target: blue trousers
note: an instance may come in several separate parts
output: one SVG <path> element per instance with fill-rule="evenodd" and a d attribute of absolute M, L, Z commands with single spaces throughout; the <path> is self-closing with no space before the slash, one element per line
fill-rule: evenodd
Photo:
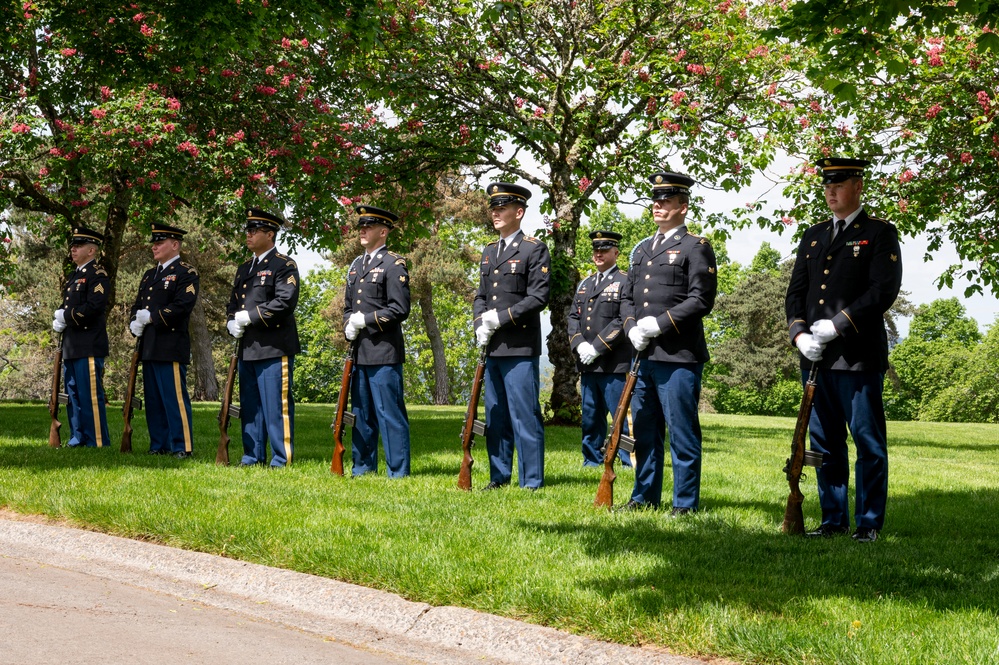
<path fill-rule="evenodd" d="M 633 427 L 635 442 L 636 476 L 632 499 L 640 503 L 659 505 L 661 501 L 664 467 L 664 440 L 668 429 L 673 473 L 673 508 L 698 508 L 701 470 L 702 440 L 698 411 L 703 365 L 644 360 L 641 365 L 632 402 Z"/>
<path fill-rule="evenodd" d="M 103 447 L 112 445 L 108 431 L 105 404 L 105 395 L 102 383 L 104 358 L 88 357 L 64 361 L 64 386 L 69 398 L 67 408 L 67 417 L 70 427 L 69 447 Z"/>
<path fill-rule="evenodd" d="M 848 501 L 849 468 L 847 443 L 847 425 L 856 445 L 857 457 L 855 468 L 855 521 L 857 527 L 883 529 L 888 483 L 888 469 L 886 427 L 883 399 L 883 373 L 876 371 L 861 372 L 828 370 L 819 370 L 809 427 L 812 449 L 823 454 L 823 462 L 817 473 L 819 501 L 822 511 L 822 523 L 838 527 L 850 528 Z M 803 371 L 803 380 L 808 378 Z"/>
<path fill-rule="evenodd" d="M 401 364 L 354 366 L 351 389 L 352 411 L 356 418 L 352 432 L 352 476 L 378 472 L 377 443 L 381 433 L 388 475 L 391 479 L 410 475 L 410 431 L 408 417 L 403 396 L 403 377 Z"/>
<path fill-rule="evenodd" d="M 294 432 L 293 356 L 283 356 L 279 358 L 251 361 L 240 360 L 238 364 L 240 388 L 240 411 L 243 448 L 244 452 L 241 463 L 245 465 L 266 464 L 268 440 L 272 451 L 271 466 L 280 467 L 292 464 Z"/>
<path fill-rule="evenodd" d="M 166 453 L 193 452 L 192 410 L 186 383 L 187 366 L 176 362 L 142 361 L 145 416 L 150 438 L 150 451 Z"/>
<path fill-rule="evenodd" d="M 608 414 L 614 416 L 626 379 L 626 374 L 583 372 L 580 378 L 582 403 L 581 408 L 582 444 L 583 466 L 588 467 L 602 466 L 604 457 L 601 450 L 608 431 L 607 418 Z M 619 449 L 619 457 L 623 465 L 631 467 L 631 456 Z M 623 434 L 630 434 L 630 412 L 624 421 Z"/>
<path fill-rule="evenodd" d="M 540 396 L 539 357 L 488 357 L 485 369 L 486 446 L 489 456 L 491 482 L 506 483 L 511 481 L 513 457 L 515 446 L 518 459 L 518 478 L 520 487 L 539 488 L 544 485 L 544 430 L 539 400 Z"/>

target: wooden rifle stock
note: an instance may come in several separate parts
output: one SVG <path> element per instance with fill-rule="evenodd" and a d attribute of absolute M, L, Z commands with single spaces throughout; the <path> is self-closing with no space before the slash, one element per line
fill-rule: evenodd
<path fill-rule="evenodd" d="M 791 455 L 787 460 L 783 470 L 786 475 L 789 485 L 789 494 L 782 526 L 782 531 L 787 534 L 798 535 L 804 533 L 804 521 L 802 507 L 803 495 L 800 489 L 800 480 L 805 462 L 806 439 L 812 404 L 816 387 L 817 371 L 817 365 L 813 363 L 804 390 L 792 442 Z"/>
<path fill-rule="evenodd" d="M 347 412 L 347 405 L 351 389 L 354 358 L 356 351 L 356 345 L 352 343 L 350 351 L 345 359 L 340 391 L 337 403 L 337 408 L 333 424 L 334 448 L 330 469 L 331 473 L 340 476 L 344 475 L 343 459 L 345 451 L 345 447 L 342 440 L 346 423 L 353 424 L 353 414 Z"/>
<path fill-rule="evenodd" d="M 124 424 L 120 448 L 121 453 L 132 453 L 132 434 L 133 430 L 131 422 L 135 408 L 141 409 L 141 403 L 136 407 L 135 389 L 136 385 L 138 368 L 141 358 L 142 336 L 137 338 L 131 360 L 124 404 L 123 408 Z"/>
<path fill-rule="evenodd" d="M 484 424 L 476 420 L 484 376 L 486 360 L 486 347 L 482 347 L 474 376 L 469 403 L 461 435 L 463 456 L 458 479 L 458 488 L 467 491 L 471 490 L 472 483 L 471 478 L 471 472 L 474 462 L 471 451 L 476 430 L 484 435 Z"/>
<path fill-rule="evenodd" d="M 630 405 L 631 398 L 637 381 L 638 371 L 640 364 L 639 356 L 636 352 L 615 412 L 611 434 L 605 447 L 604 458 L 604 468 L 593 507 L 605 507 L 609 509 L 613 506 L 613 484 L 616 478 L 613 466 L 618 453 L 623 427 Z"/>
<path fill-rule="evenodd" d="M 62 335 L 60 335 L 53 366 L 53 373 L 49 406 L 49 411 L 51 418 L 49 437 L 49 446 L 53 448 L 57 448 L 61 447 L 60 429 L 62 425 L 58 420 L 59 414 L 59 404 L 62 363 Z"/>
<path fill-rule="evenodd" d="M 228 448 L 230 441 L 228 430 L 231 415 L 238 415 L 238 409 L 232 406 L 232 398 L 237 371 L 240 340 L 237 339 L 233 349 L 222 398 L 220 411 L 217 417 L 219 425 L 220 437 L 217 451 L 216 464 L 225 466 L 229 465 L 229 459 Z"/>

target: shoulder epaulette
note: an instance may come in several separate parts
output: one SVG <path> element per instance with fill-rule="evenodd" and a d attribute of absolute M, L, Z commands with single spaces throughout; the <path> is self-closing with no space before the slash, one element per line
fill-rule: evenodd
<path fill-rule="evenodd" d="M 868 217 L 869 220 L 873 221 L 877 221 L 885 224 L 889 224 L 890 223 L 886 220 L 880 218 L 874 217 Z"/>
<path fill-rule="evenodd" d="M 99 265 L 96 265 L 94 269 L 95 275 L 99 275 L 108 276 L 106 269 Z"/>
<path fill-rule="evenodd" d="M 487 247 L 492 246 L 498 243 L 498 239 L 487 244 Z"/>
<path fill-rule="evenodd" d="M 530 242 L 536 244 L 541 241 L 539 241 L 537 237 L 524 236 L 523 240 L 527 242 Z"/>
<path fill-rule="evenodd" d="M 387 254 L 395 258 L 406 258 L 401 255 L 401 254 L 391 251 L 387 250 Z"/>
<path fill-rule="evenodd" d="M 197 275 L 198 273 L 197 269 L 192 265 L 184 262 L 181 262 L 181 266 L 185 267 L 186 268 L 191 272 Z"/>

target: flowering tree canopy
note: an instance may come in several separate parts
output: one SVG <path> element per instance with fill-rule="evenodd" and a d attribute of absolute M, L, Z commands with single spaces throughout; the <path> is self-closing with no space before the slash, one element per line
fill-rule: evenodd
<path fill-rule="evenodd" d="M 337 39 L 330 17 L 353 9 L 312 0 L 219 2 L 212 1 L 82 2 L 43 3 L 30 1 L 0 6 L 0 73 L 0 209 L 15 207 L 44 214 L 42 232 L 61 245 L 70 226 L 79 222 L 106 232 L 105 260 L 113 277 L 121 238 L 127 224 L 146 226 L 153 220 L 167 220 L 180 207 L 189 208 L 229 233 L 239 232 L 242 209 L 252 204 L 289 212 L 293 226 L 287 234 L 291 243 L 330 244 L 339 240 L 342 203 L 374 187 L 375 174 L 363 151 L 380 124 L 355 83 L 321 44 Z"/>
<path fill-rule="evenodd" d="M 378 47 L 364 54 L 372 88 L 408 131 L 421 135 L 424 154 L 453 154 L 462 147 L 461 160 L 537 186 L 545 193 L 540 208 L 550 214 L 546 236 L 553 253 L 552 323 L 555 333 L 548 338 L 548 352 L 555 369 L 552 416 L 571 420 L 578 411 L 574 366 L 564 328 L 577 274 L 572 261 L 581 216 L 602 199 L 611 201 L 648 192 L 647 175 L 664 168 L 689 172 L 707 188 L 734 189 L 748 182 L 753 171 L 767 166 L 775 154 L 776 143 L 766 130 L 766 118 L 783 110 L 777 101 L 795 87 L 795 51 L 764 42 L 759 34 L 782 10 L 779 4 L 708 0 L 610 2 L 599 0 L 539 0 L 531 3 L 464 0 L 452 3 L 401 0 L 385 10 Z"/>
<path fill-rule="evenodd" d="M 856 95 L 794 101 L 798 123 L 788 123 L 781 131 L 787 151 L 802 158 L 801 166 L 791 174 L 786 192 L 792 204 L 784 213 L 787 225 L 828 217 L 817 194 L 818 178 L 812 166 L 816 157 L 833 154 L 871 158 L 875 163 L 866 182 L 864 196 L 876 214 L 888 218 L 906 235 L 926 234 L 929 239 L 927 259 L 944 244 L 954 246 L 963 263 L 947 267 L 938 281 L 950 287 L 957 276 L 968 280 L 967 294 L 988 289 L 999 295 L 999 231 L 995 221 L 999 212 L 999 125 L 995 119 L 999 104 L 999 49 L 983 48 L 990 29 L 974 27 L 970 18 L 965 25 L 951 24 L 946 31 L 917 32 L 901 24 L 884 31 L 879 52 L 870 56 L 877 73 L 869 74 L 867 68 L 812 70 L 813 81 L 829 90 L 856 90 Z M 757 220 L 764 225 L 781 226 L 774 218 Z"/>

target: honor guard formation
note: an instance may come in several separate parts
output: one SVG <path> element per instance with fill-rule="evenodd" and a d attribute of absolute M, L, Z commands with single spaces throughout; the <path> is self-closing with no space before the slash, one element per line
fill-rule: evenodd
<path fill-rule="evenodd" d="M 655 232 L 633 246 L 624 271 L 618 267 L 622 234 L 601 228 L 590 233 L 594 271 L 576 286 L 566 330 L 579 373 L 582 402 L 582 466 L 605 468 L 596 505 L 612 506 L 613 462 L 634 467 L 634 487 L 617 511 L 663 509 L 665 454 L 668 449 L 672 479 L 667 515 L 677 518 L 699 511 L 703 448 L 698 414 L 703 368 L 709 357 L 702 320 L 712 311 L 717 293 L 717 264 L 710 242 L 689 232 L 686 223 L 694 180 L 685 174 L 663 171 L 649 176 Z M 791 345 L 798 348 L 806 394 L 802 410 L 810 438 L 809 464 L 816 466 L 822 523 L 806 536 L 825 537 L 850 533 L 847 429 L 857 449 L 853 540 L 873 543 L 884 526 L 888 470 L 883 380 L 889 361 L 884 315 L 899 294 L 902 273 L 898 233 L 889 222 L 869 216 L 861 203 L 866 159 L 822 158 L 817 162 L 831 219 L 807 228 L 798 247 L 785 304 Z M 480 489 L 494 492 L 512 483 L 533 492 L 545 484 L 545 434 L 540 405 L 541 314 L 550 300 L 551 256 L 544 242 L 521 231 L 532 192 L 516 183 L 494 182 L 487 187 L 490 220 L 499 237 L 482 250 L 471 321 L 481 353 L 472 406 L 484 386 L 485 422 L 470 412 L 465 425 L 485 437 L 490 481 Z M 404 324 L 412 309 L 407 258 L 387 247 L 400 216 L 388 210 L 360 204 L 355 210 L 362 253 L 348 265 L 341 325 L 349 347 L 337 416 L 332 471 L 343 475 L 341 429 L 351 424 L 352 476 L 379 472 L 378 442 L 381 438 L 388 478 L 408 477 L 411 465 L 410 428 L 403 391 Z M 300 349 L 295 313 L 301 282 L 296 262 L 275 247 L 284 220 L 268 211 L 250 208 L 245 219 L 246 247 L 253 256 L 237 268 L 227 309 L 227 328 L 234 341 L 233 362 L 221 416 L 220 464 L 228 462 L 228 414 L 239 416 L 243 454 L 239 466 L 286 467 L 294 462 L 294 360 Z M 132 369 L 140 359 L 151 453 L 188 459 L 193 453 L 192 411 L 186 381 L 191 352 L 188 324 L 200 290 L 198 270 L 180 260 L 184 229 L 153 223 L 150 241 L 154 265 L 143 274 L 131 311 L 130 330 L 137 342 Z M 69 253 L 76 268 L 65 284 L 62 305 L 54 314 L 52 328 L 62 336 L 53 388 L 51 445 L 59 446 L 56 394 L 60 377 L 65 383 L 70 447 L 109 447 L 102 376 L 108 349 L 106 325 L 108 274 L 97 262 L 103 235 L 79 226 L 73 229 Z M 467 431 L 459 487 L 471 489 L 471 431 Z M 803 450 L 794 451 L 786 471 L 800 473 Z M 238 372 L 238 406 L 227 403 Z"/>

